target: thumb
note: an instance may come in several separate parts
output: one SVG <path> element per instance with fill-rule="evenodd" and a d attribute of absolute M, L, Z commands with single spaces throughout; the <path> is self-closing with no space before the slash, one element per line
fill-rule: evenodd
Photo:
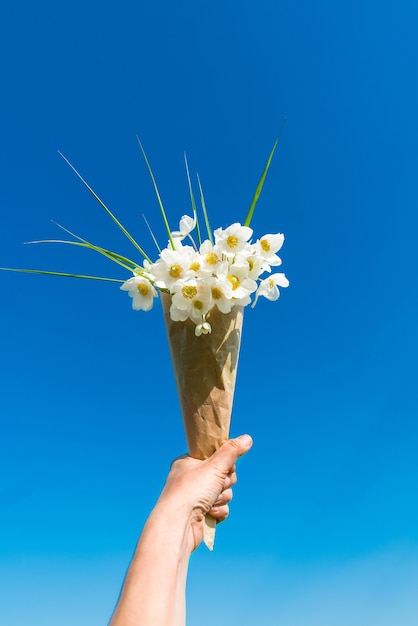
<path fill-rule="evenodd" d="M 242 435 L 240 436 L 229 440 L 225 443 L 210 457 L 210 461 L 217 465 L 222 470 L 228 472 L 240 456 L 242 456 L 249 451 L 252 446 L 253 442 L 252 438 L 248 435 Z"/>

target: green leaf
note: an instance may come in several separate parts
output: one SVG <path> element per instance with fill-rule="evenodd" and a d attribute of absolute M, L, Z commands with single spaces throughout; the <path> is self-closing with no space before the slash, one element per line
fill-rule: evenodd
<path fill-rule="evenodd" d="M 138 136 L 137 135 L 137 140 L 141 150 L 153 183 L 154 188 L 160 208 L 165 226 L 172 249 L 174 250 L 175 248 L 167 218 L 158 189 L 155 178 L 143 147 Z"/>
<path fill-rule="evenodd" d="M 112 219 L 115 223 L 140 253 L 142 256 L 150 262 L 152 262 L 148 256 L 142 249 L 135 240 L 108 208 L 92 189 L 81 175 L 62 153 L 58 151 L 60 155 L 66 162 L 77 176 L 82 182 L 93 196 Z"/>
<path fill-rule="evenodd" d="M 14 272 L 35 274 L 44 275 L 52 275 L 56 276 L 65 277 L 94 280 L 112 282 L 124 283 L 125 281 L 123 280 L 111 278 L 83 275 L 76 274 L 47 271 L 31 269 L 27 269 L 7 268 L 0 267 L 0 270 L 5 271 L 10 271 Z"/>
<path fill-rule="evenodd" d="M 55 243 L 71 245 L 87 248 L 97 252 L 121 266 L 125 269 L 131 272 L 133 268 L 137 267 L 137 264 L 117 254 L 102 248 L 89 243 L 89 242 L 72 241 L 64 240 L 35 240 L 37 241 L 26 242 L 26 244 Z M 126 263 L 121 261 L 123 259 L 128 262 L 130 266 L 126 265 Z"/>
<path fill-rule="evenodd" d="M 123 256 L 95 245 L 82 238 L 63 226 L 53 220 L 51 220 L 53 224 L 83 244 L 82 247 L 86 247 L 96 251 L 101 254 L 102 254 L 111 260 L 120 265 L 129 271 L 138 266 L 137 263 Z M 77 245 L 82 245 L 66 240 L 36 240 L 38 241 L 26 242 L 27 244 L 46 243 L 59 243 Z M 133 267 L 126 267 L 126 263 Z"/>
<path fill-rule="evenodd" d="M 184 153 L 184 157 L 187 176 L 190 196 L 193 213 L 194 219 L 195 219 L 197 236 L 199 247 L 201 244 L 201 239 L 200 228 L 197 213 L 196 205 L 195 201 L 190 177 L 188 164 L 187 160 L 186 153 Z"/>
<path fill-rule="evenodd" d="M 197 175 L 198 184 L 200 192 L 200 198 L 203 212 L 207 231 L 208 237 L 213 246 L 213 237 L 208 218 L 207 210 L 202 187 L 200 180 L 199 175 Z"/>
<path fill-rule="evenodd" d="M 286 118 L 282 124 L 277 138 L 270 153 L 269 157 L 258 184 L 254 195 L 247 215 L 244 222 L 243 226 L 249 226 L 254 212 L 255 207 L 257 203 L 263 187 L 267 173 L 271 163 L 274 154 L 280 139 L 286 120 Z"/>
<path fill-rule="evenodd" d="M 150 234 L 159 253 L 161 253 L 161 249 L 155 236 L 144 214 L 142 214 L 142 216 L 146 224 Z"/>

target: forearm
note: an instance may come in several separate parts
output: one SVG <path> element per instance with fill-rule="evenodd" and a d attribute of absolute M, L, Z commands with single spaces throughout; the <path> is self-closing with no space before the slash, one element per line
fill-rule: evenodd
<path fill-rule="evenodd" d="M 228 504 L 232 497 L 232 485 L 236 483 L 235 461 L 248 451 L 252 444 L 251 437 L 243 436 L 227 442 L 208 459 L 203 461 L 184 456 L 173 461 L 164 489 L 144 528 L 125 579 L 119 601 L 109 626 L 185 626 L 185 590 L 189 556 L 203 540 L 205 515 L 210 514 L 219 522 L 226 519 L 229 509 Z"/>
<path fill-rule="evenodd" d="M 191 523 L 187 512 L 177 507 L 174 502 L 159 501 L 150 516 L 144 528 L 126 576 L 121 595 L 109 626 L 185 626 L 185 587 L 190 550 L 187 544 L 187 532 Z"/>

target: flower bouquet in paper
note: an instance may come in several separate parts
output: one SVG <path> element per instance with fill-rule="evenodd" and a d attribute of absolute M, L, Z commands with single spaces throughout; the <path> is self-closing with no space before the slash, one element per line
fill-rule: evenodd
<path fill-rule="evenodd" d="M 92 249 L 115 263 L 132 275 L 126 280 L 48 271 L 19 269 L 14 271 L 47 274 L 122 283 L 121 289 L 128 292 L 134 310 L 150 311 L 157 297 L 161 300 L 167 335 L 186 436 L 189 454 L 196 459 L 206 459 L 229 438 L 232 408 L 241 338 L 244 308 L 250 304 L 253 308 L 261 296 L 273 301 L 280 297 L 279 287 L 287 287 L 289 283 L 284 273 L 271 271 L 282 263 L 277 253 L 285 240 L 282 233 L 267 234 L 254 241 L 250 223 L 279 139 L 279 135 L 269 156 L 243 224 L 236 222 L 224 228 L 211 229 L 202 188 L 199 177 L 198 182 L 202 219 L 199 218 L 187 163 L 185 159 L 192 214 L 181 217 L 178 230 L 171 229 L 150 164 L 140 142 L 140 146 L 153 183 L 168 239 L 167 245 L 161 249 L 151 229 L 151 235 L 158 252 L 154 261 L 122 225 L 72 165 L 64 158 L 83 183 L 135 247 L 141 258 L 138 262 L 89 242 L 60 226 L 72 238 L 65 240 L 44 240 L 30 243 L 62 243 Z M 207 515 L 204 538 L 206 545 L 212 550 L 215 531 L 215 520 Z"/>

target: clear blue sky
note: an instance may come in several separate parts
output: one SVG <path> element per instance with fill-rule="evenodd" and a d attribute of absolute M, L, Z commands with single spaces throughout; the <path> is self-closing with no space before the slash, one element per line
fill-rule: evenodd
<path fill-rule="evenodd" d="M 173 224 L 189 207 L 182 152 L 186 150 L 192 172 L 201 174 L 213 227 L 243 220 L 266 158 L 285 115 L 287 125 L 253 221 L 255 234 L 284 231 L 283 268 L 292 283 L 277 304 L 262 301 L 246 315 L 232 433 L 250 432 L 256 443 L 241 465 L 229 521 L 218 529 L 215 553 L 200 549 L 192 558 L 189 582 L 189 623 L 281 626 L 416 626 L 418 619 L 418 462 L 417 307 L 418 11 L 414 2 L 261 0 L 257 2 L 119 2 L 118 7 L 88 0 L 69 3 L 24 2 L 3 6 L 0 34 L 2 60 L 0 197 L 1 215 L 0 265 L 98 274 L 126 278 L 124 272 L 87 251 L 55 246 L 22 246 L 23 241 L 60 236 L 51 218 L 86 238 L 130 256 L 132 250 L 57 153 L 61 149 L 141 243 L 152 249 L 141 213 L 162 233 L 155 197 L 134 136 L 141 136 Z M 160 312 L 133 313 L 128 297 L 114 285 L 48 277 L 1 273 L 0 512 L 0 623 L 10 626 L 100 626 L 108 620 L 140 528 L 158 494 L 172 458 L 185 451 L 185 443 Z"/>

